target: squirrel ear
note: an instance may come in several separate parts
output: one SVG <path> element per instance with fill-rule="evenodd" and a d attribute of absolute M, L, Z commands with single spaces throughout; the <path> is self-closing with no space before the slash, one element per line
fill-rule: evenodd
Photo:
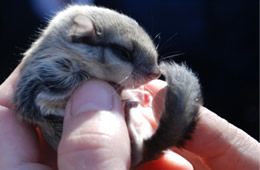
<path fill-rule="evenodd" d="M 83 43 L 92 44 L 96 42 L 97 42 L 98 34 L 96 28 L 94 24 L 90 18 L 84 15 L 76 15 L 73 20 L 73 24 L 72 27 L 70 34 L 72 41 L 72 42 L 77 43 Z"/>

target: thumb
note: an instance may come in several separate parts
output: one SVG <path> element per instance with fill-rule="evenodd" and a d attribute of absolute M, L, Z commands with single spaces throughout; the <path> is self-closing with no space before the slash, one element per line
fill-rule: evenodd
<path fill-rule="evenodd" d="M 76 89 L 67 104 L 65 112 L 62 138 L 59 145 L 58 152 L 58 163 L 59 169 L 66 170 L 90 169 L 100 170 L 107 169 L 124 170 L 129 169 L 130 161 L 130 143 L 128 135 L 128 131 L 125 122 L 124 116 L 121 105 L 120 98 L 112 87 L 108 84 L 102 81 L 96 80 L 89 80 Z"/>

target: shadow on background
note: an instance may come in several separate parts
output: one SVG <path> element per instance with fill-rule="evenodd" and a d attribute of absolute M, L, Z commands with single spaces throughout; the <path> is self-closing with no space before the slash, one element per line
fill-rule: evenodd
<path fill-rule="evenodd" d="M 145 0 L 141 1 L 133 0 L 129 1 L 111 0 L 98 0 L 95 4 L 112 8 L 129 15 L 137 20 L 147 31 L 154 39 L 159 33 L 160 37 L 155 38 L 155 42 L 159 45 L 159 51 L 161 59 L 169 59 L 168 56 L 178 54 L 177 56 L 169 58 L 179 62 L 186 62 L 193 70 L 197 72 L 201 80 L 205 101 L 205 106 L 245 131 L 255 138 L 259 139 L 259 76 L 258 72 L 259 62 L 259 22 L 258 9 L 259 5 L 257 0 L 245 1 L 247 0 L 238 0 L 221 1 L 214 0 L 210 1 L 202 0 L 196 1 L 189 0 L 185 1 L 165 1 Z M 29 0 L 13 0 L 1 2 L 0 10 L 1 12 L 1 41 L 0 82 L 4 81 L 19 62 L 22 57 L 21 53 L 25 51 L 36 38 L 39 28 L 44 28 L 46 25 L 46 21 L 36 15 L 33 11 Z"/>

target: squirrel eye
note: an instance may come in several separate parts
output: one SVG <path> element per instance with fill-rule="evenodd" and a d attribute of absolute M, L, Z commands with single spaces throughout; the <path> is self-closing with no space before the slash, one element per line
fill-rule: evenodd
<path fill-rule="evenodd" d="M 132 62 L 133 59 L 131 53 L 130 54 L 129 50 L 122 46 L 114 44 L 113 44 L 110 46 L 114 54 L 118 56 L 123 60 L 125 61 Z"/>

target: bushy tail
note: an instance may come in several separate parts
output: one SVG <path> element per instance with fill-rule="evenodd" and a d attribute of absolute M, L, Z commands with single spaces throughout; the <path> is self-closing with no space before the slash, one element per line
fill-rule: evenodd
<path fill-rule="evenodd" d="M 144 159 L 143 162 L 158 158 L 163 151 L 168 148 L 174 146 L 180 147 L 184 145 L 185 140 L 190 138 L 190 135 L 193 131 L 196 125 L 196 119 L 200 103 L 202 105 L 202 98 L 201 94 L 200 85 L 198 79 L 194 74 L 185 64 L 179 65 L 175 63 L 162 63 L 160 66 L 168 84 L 166 95 L 165 104 L 163 112 L 160 118 L 159 125 L 154 135 L 150 138 L 144 141 L 143 156 Z"/>

